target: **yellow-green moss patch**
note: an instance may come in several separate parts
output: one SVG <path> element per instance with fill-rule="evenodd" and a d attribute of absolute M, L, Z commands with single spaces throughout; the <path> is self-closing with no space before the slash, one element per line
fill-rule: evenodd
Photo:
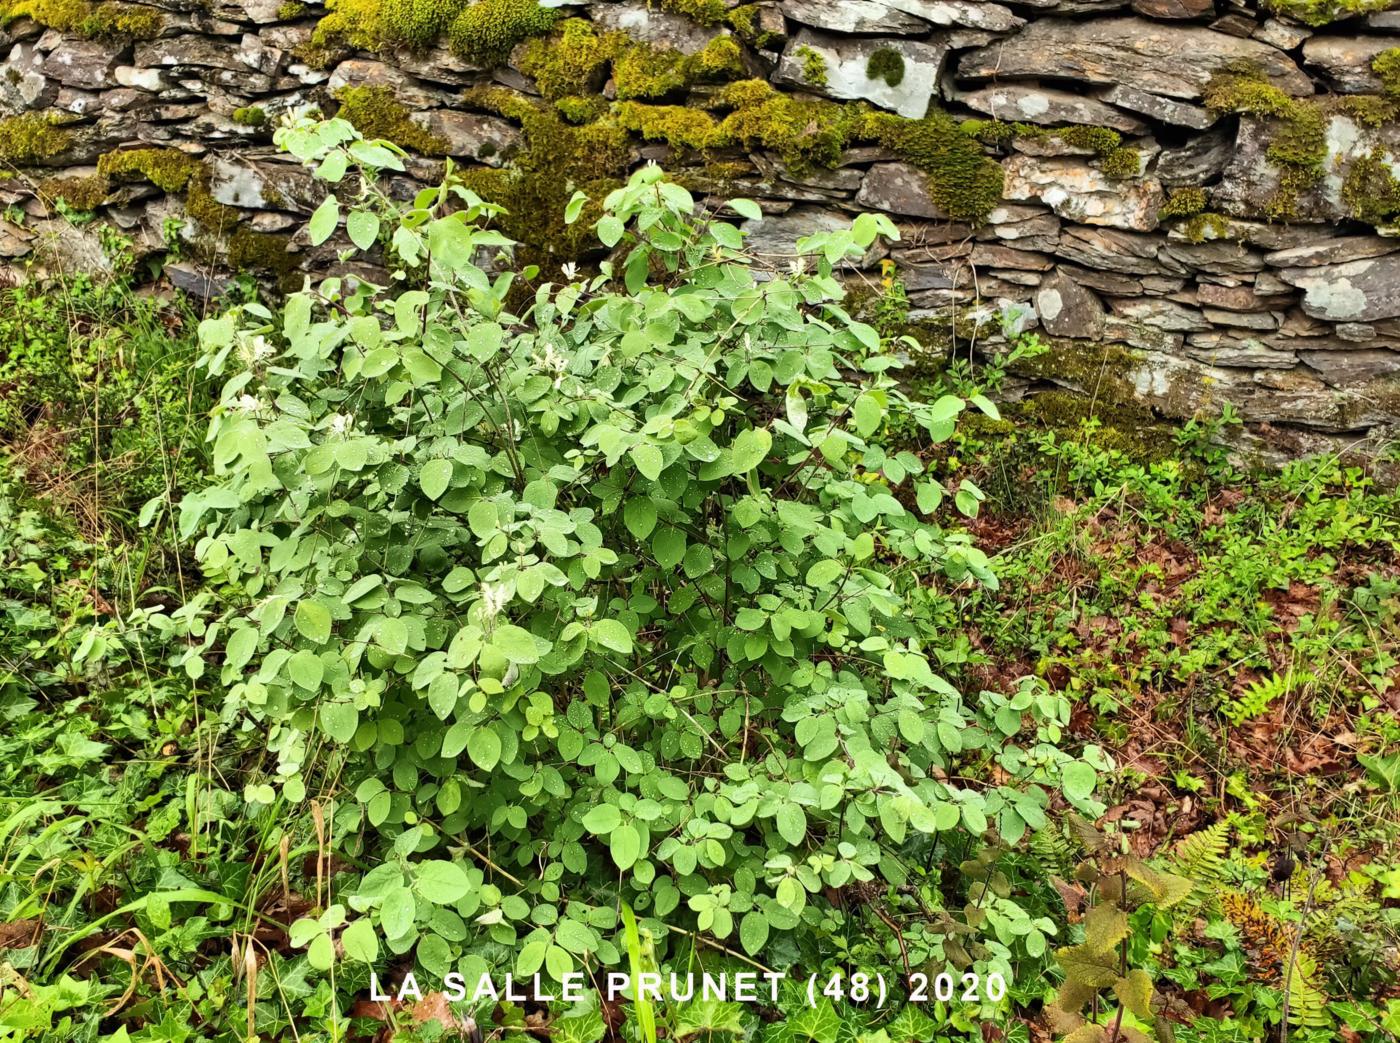
<path fill-rule="evenodd" d="M 1395 47 L 1381 52 L 1374 57 L 1371 64 L 1372 71 L 1377 75 L 1381 82 L 1383 92 L 1388 96 L 1394 98 L 1400 98 L 1400 47 Z"/>
<path fill-rule="evenodd" d="M 1203 212 L 1208 204 L 1208 196 L 1205 189 L 1198 187 L 1184 187 L 1173 191 L 1159 212 L 1161 218 L 1191 217 Z"/>
<path fill-rule="evenodd" d="M 808 85 L 817 88 L 825 88 L 829 82 L 825 59 L 819 52 L 806 45 L 797 48 L 796 55 L 801 64 L 803 81 Z"/>
<path fill-rule="evenodd" d="M 1266 148 L 1266 155 L 1280 170 L 1280 184 L 1267 208 L 1270 218 L 1289 219 L 1297 215 L 1297 195 L 1317 184 L 1324 175 L 1323 164 L 1327 154 L 1326 119 L 1319 105 L 1311 101 L 1294 98 L 1269 82 L 1259 69 L 1251 67 L 1238 67 L 1213 76 L 1204 93 L 1207 106 L 1212 112 L 1245 114 L 1277 120 L 1277 128 Z"/>
<path fill-rule="evenodd" d="M 493 66 L 503 61 L 517 44 L 531 37 L 546 34 L 554 25 L 558 16 L 555 10 L 543 7 L 535 0 L 477 0 L 457 13 L 449 28 L 449 39 L 454 50 L 473 61 L 486 66 Z"/>
<path fill-rule="evenodd" d="M 341 106 L 338 115 L 349 122 L 366 137 L 384 139 L 407 149 L 426 155 L 439 156 L 447 154 L 448 142 L 412 119 L 411 114 L 395 97 L 392 88 L 376 85 L 370 86 L 341 88 L 333 94 Z"/>
<path fill-rule="evenodd" d="M 111 2 L 91 3 L 86 0 L 16 0 L 0 7 L 0 21 L 7 23 L 15 18 L 26 17 L 45 27 L 86 38 L 120 41 L 152 39 L 159 35 L 165 21 L 161 12 L 150 7 Z"/>
<path fill-rule="evenodd" d="M 51 159 L 67 150 L 72 142 L 72 133 L 63 127 L 61 122 L 57 117 L 47 114 L 26 113 L 0 120 L 0 160 L 20 165 Z"/>

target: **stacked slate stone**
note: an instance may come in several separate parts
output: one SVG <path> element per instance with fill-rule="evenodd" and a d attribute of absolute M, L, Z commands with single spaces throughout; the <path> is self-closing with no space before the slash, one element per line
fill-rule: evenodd
<path fill-rule="evenodd" d="M 439 178 L 442 157 L 504 174 L 530 149 L 530 122 L 503 95 L 548 112 L 557 123 L 615 129 L 629 142 L 618 169 L 657 159 L 703 191 L 758 198 L 767 216 L 747 225 L 757 254 L 788 254 L 796 237 L 846 222 L 861 209 L 893 214 L 903 237 L 872 252 L 855 282 L 872 286 L 889 261 L 909 298 L 911 320 L 996 353 L 1015 333 L 1038 330 L 1052 351 L 1023 364 L 1019 390 L 1069 388 L 1106 401 L 1136 401 L 1172 418 L 1232 405 L 1268 447 L 1290 451 L 1383 442 L 1400 412 L 1400 8 L 1400 0 L 965 0 L 671 0 L 578 4 L 546 18 L 546 33 L 586 19 L 599 40 L 636 40 L 662 71 L 729 36 L 736 56 L 716 74 L 681 75 L 642 98 L 699 114 L 734 80 L 764 81 L 785 95 L 913 121 L 943 111 L 1002 168 L 1001 200 L 978 213 L 950 212 L 932 181 L 930 156 L 899 148 L 894 135 L 854 135 L 818 161 L 802 161 L 761 139 L 659 132 L 619 88 L 617 50 L 593 55 L 565 96 L 544 86 L 539 45 L 572 54 L 540 32 L 491 58 L 436 38 L 402 42 L 354 28 L 353 19 L 377 0 L 337 0 L 344 10 L 278 0 L 160 0 L 147 5 L 61 0 L 10 0 L 0 38 L 0 155 L 12 172 L 1 184 L 0 256 L 13 277 L 64 268 L 98 272 L 115 264 L 108 224 L 127 237 L 134 255 L 169 254 L 168 277 L 184 288 L 208 292 L 213 266 L 295 276 L 336 264 L 333 247 L 314 250 L 295 233 L 319 199 L 316 184 L 270 145 L 277 119 L 313 104 L 330 114 L 359 91 L 363 130 L 395 139 L 415 154 L 399 192 Z"/>

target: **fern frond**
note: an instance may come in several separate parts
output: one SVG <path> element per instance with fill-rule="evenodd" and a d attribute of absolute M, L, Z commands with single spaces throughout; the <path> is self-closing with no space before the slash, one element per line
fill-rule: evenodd
<path fill-rule="evenodd" d="M 1187 836 L 1177 842 L 1171 856 L 1173 871 L 1192 880 L 1199 888 L 1204 889 L 1220 884 L 1223 880 L 1225 864 L 1229 841 L 1229 821 L 1223 820 Z"/>

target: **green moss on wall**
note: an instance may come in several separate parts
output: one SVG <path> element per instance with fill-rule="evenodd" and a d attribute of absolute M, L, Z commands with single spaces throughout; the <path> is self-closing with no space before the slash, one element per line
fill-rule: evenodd
<path fill-rule="evenodd" d="M 474 62 L 486 66 L 494 66 L 505 60 L 516 45 L 524 40 L 547 33 L 554 26 L 558 16 L 554 9 L 544 7 L 535 0 L 477 0 L 459 11 L 451 23 L 449 37 L 453 50 Z"/>
<path fill-rule="evenodd" d="M 520 122 L 523 145 L 508 169 L 472 169 L 459 172 L 461 182 L 480 196 L 505 207 L 508 212 L 499 220 L 503 231 L 522 244 L 525 258 L 553 270 L 597 246 L 593 230 L 602 197 L 621 184 L 634 156 L 627 131 L 610 115 L 577 127 L 564 121 L 555 107 L 540 104 L 503 88 L 474 88 L 463 95 L 468 105 Z M 582 218 L 571 226 L 563 223 L 563 210 L 576 189 L 585 192 L 591 200 Z"/>
<path fill-rule="evenodd" d="M 1100 169 L 1108 177 L 1116 179 L 1128 179 L 1138 177 L 1142 172 L 1143 167 L 1141 153 L 1134 147 L 1121 147 L 1104 154 L 1099 162 Z"/>
<path fill-rule="evenodd" d="M 813 48 L 803 45 L 796 50 L 796 58 L 800 61 L 803 81 L 809 86 L 820 89 L 827 87 L 829 82 L 825 58 Z"/>
<path fill-rule="evenodd" d="M 257 232 L 238 227 L 229 238 L 227 248 L 227 259 L 231 268 L 240 271 L 260 271 L 284 277 L 293 273 L 298 268 L 298 257 L 286 251 L 290 238 L 285 235 Z"/>
<path fill-rule="evenodd" d="M 265 125 L 267 118 L 265 110 L 258 106 L 239 107 L 233 111 L 230 117 L 234 123 L 244 126 L 256 128 Z"/>
<path fill-rule="evenodd" d="M 1298 195 L 1316 185 L 1324 175 L 1323 163 L 1327 154 L 1326 135 L 1326 118 L 1320 106 L 1313 101 L 1294 98 L 1271 83 L 1257 68 L 1239 67 L 1214 75 L 1205 90 L 1206 105 L 1212 112 L 1245 114 L 1277 120 L 1277 127 L 1266 149 L 1267 156 L 1280 170 L 1280 184 L 1268 207 L 1269 217 L 1284 220 L 1296 217 Z"/>
<path fill-rule="evenodd" d="M 869 80 L 883 80 L 889 87 L 896 87 L 903 81 L 905 66 L 903 55 L 892 47 L 880 47 L 873 51 L 867 61 L 865 72 Z"/>
<path fill-rule="evenodd" d="M 1400 98 L 1400 47 L 1395 47 L 1381 52 L 1372 60 L 1371 67 L 1373 71 L 1380 79 L 1383 92 L 1390 98 Z"/>
<path fill-rule="evenodd" d="M 1376 149 L 1367 156 L 1352 160 L 1342 187 L 1341 198 L 1351 215 L 1359 220 L 1378 226 L 1390 224 L 1400 218 L 1400 182 L 1392 172 L 1384 153 Z"/>
<path fill-rule="evenodd" d="M 26 113 L 19 115 L 0 119 L 0 160 L 21 166 L 50 159 L 63 153 L 72 144 L 72 135 L 59 118 L 49 114 Z"/>
<path fill-rule="evenodd" d="M 689 55 L 673 50 L 656 48 L 646 44 L 628 44 L 622 47 L 613 65 L 613 75 L 618 99 L 625 100 L 651 100 L 662 99 L 696 85 L 731 80 L 745 74 L 740 46 L 731 36 L 717 37 L 699 51 Z"/>
<path fill-rule="evenodd" d="M 366 137 L 385 139 L 405 149 L 432 156 L 446 155 L 448 142 L 413 120 L 410 113 L 396 98 L 392 89 L 385 86 L 365 86 L 361 87 L 345 87 L 336 91 L 334 96 L 341 106 L 338 115 L 349 122 Z"/>
<path fill-rule="evenodd" d="M 1184 233 L 1189 241 L 1199 244 L 1208 240 L 1214 241 L 1227 238 L 1229 234 L 1229 220 L 1222 215 L 1216 213 L 1202 212 L 1192 217 L 1185 226 Z"/>
<path fill-rule="evenodd" d="M 93 211 L 104 203 L 109 194 L 108 180 L 99 174 L 83 176 L 68 176 L 47 178 L 39 183 L 38 190 L 40 198 L 49 201 L 61 201 L 70 208 L 80 211 Z"/>
<path fill-rule="evenodd" d="M 722 24 L 726 19 L 728 10 L 723 0 L 661 0 L 660 6 L 665 10 L 687 17 L 701 25 L 711 27 Z"/>
<path fill-rule="evenodd" d="M 1164 219 L 1186 217 L 1192 217 L 1203 212 L 1208 204 L 1208 195 L 1205 189 L 1198 187 L 1184 187 L 1173 191 L 1159 212 L 1159 217 Z"/>
<path fill-rule="evenodd" d="M 1391 0 L 1265 0 L 1264 6 L 1274 13 L 1317 27 L 1365 14 L 1387 10 L 1391 5 Z"/>
<path fill-rule="evenodd" d="M 172 194 L 183 192 L 186 212 L 202 230 L 216 236 L 226 234 L 238 224 L 239 216 L 237 209 L 216 202 L 210 190 L 210 171 L 203 161 L 172 148 L 145 148 L 118 151 L 103 155 L 98 162 L 98 174 L 109 179 L 143 179 Z"/>
<path fill-rule="evenodd" d="M 697 150 L 712 147 L 719 138 L 720 125 L 711 115 L 703 110 L 687 106 L 659 106 L 628 101 L 619 103 L 616 110 L 619 123 L 627 130 L 640 135 L 647 141 L 663 141 L 677 147 Z"/>
<path fill-rule="evenodd" d="M 462 0 L 381 0 L 379 35 L 382 41 L 403 44 L 413 48 L 429 47 L 449 27 L 464 5 Z"/>
<path fill-rule="evenodd" d="M 108 178 L 125 178 L 138 177 L 151 183 L 168 193 L 182 192 L 203 166 L 200 160 L 173 148 L 142 148 L 117 151 L 102 156 L 98 163 L 98 173 Z"/>
<path fill-rule="evenodd" d="M 86 0 L 15 0 L 0 6 L 0 22 L 7 23 L 15 18 L 26 17 L 48 28 L 89 39 L 124 41 L 151 39 L 159 35 L 165 22 L 160 11 L 150 7 L 111 2 L 91 3 Z"/>
<path fill-rule="evenodd" d="M 1109 128 L 1096 126 L 1046 127 L 1026 123 L 991 120 L 971 119 L 961 122 L 963 132 L 985 144 L 1008 148 L 1017 138 L 1038 141 L 1057 141 L 1073 148 L 1085 150 L 1100 156 L 1107 156 L 1123 147 L 1121 134 Z"/>
<path fill-rule="evenodd" d="M 590 21 L 572 18 L 564 20 L 555 32 L 546 38 L 533 39 L 526 47 L 519 63 L 520 71 L 533 78 L 541 94 L 550 99 L 586 95 L 596 92 L 606 78 L 609 64 L 628 48 L 630 42 L 625 34 L 613 32 L 598 33 Z"/>
<path fill-rule="evenodd" d="M 870 115 L 872 137 L 903 157 L 927 175 L 929 195 L 936 206 L 954 219 L 981 222 L 1000 202 L 1004 185 L 1003 173 L 999 164 L 985 155 L 978 143 L 962 131 L 957 121 L 945 113 L 931 110 L 926 116 L 915 121 L 884 113 Z"/>

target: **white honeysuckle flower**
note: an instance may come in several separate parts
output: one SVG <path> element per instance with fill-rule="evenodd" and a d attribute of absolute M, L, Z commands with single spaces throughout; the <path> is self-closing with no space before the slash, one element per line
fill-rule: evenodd
<path fill-rule="evenodd" d="M 536 356 L 534 360 L 539 368 L 553 375 L 553 386 L 557 389 L 561 384 L 567 370 L 568 360 L 556 352 L 552 344 L 546 344 L 542 353 Z"/>
<path fill-rule="evenodd" d="M 275 349 L 262 334 L 250 337 L 246 337 L 241 340 L 239 347 L 239 355 L 245 365 L 251 367 L 275 354 Z"/>
<path fill-rule="evenodd" d="M 564 278 L 569 281 L 573 281 L 576 277 L 578 271 L 577 266 L 574 262 L 565 262 L 561 267 L 561 271 Z"/>
<path fill-rule="evenodd" d="M 328 426 L 331 433 L 338 436 L 344 436 L 353 426 L 354 420 L 353 415 L 337 413 L 330 417 Z"/>
<path fill-rule="evenodd" d="M 233 408 L 240 412 L 248 414 L 254 414 L 260 411 L 263 407 L 262 402 L 253 395 L 245 393 L 234 403 Z"/>
<path fill-rule="evenodd" d="M 481 588 L 482 604 L 482 610 L 487 619 L 493 619 L 499 615 L 510 599 L 508 588 L 503 584 L 495 584 L 483 583 Z"/>

